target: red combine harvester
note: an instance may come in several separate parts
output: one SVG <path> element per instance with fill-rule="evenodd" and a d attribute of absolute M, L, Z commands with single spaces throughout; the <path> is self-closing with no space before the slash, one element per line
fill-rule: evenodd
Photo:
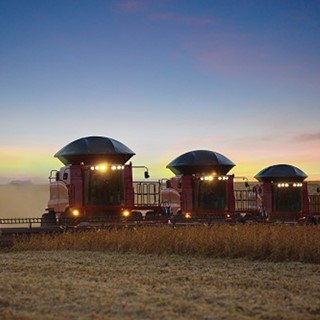
<path fill-rule="evenodd" d="M 308 183 L 303 181 L 308 177 L 305 173 L 298 168 L 294 166 L 286 164 L 280 164 L 276 165 L 270 166 L 260 171 L 255 177 L 260 183 L 257 187 L 257 194 L 261 195 L 262 203 L 261 211 L 267 216 L 269 221 L 295 222 L 303 220 L 310 216 L 309 208 L 310 204 L 310 201 L 308 193 Z"/>
<path fill-rule="evenodd" d="M 320 196 L 309 188 L 312 185 L 304 180 L 308 177 L 305 173 L 296 167 L 288 164 L 278 164 L 267 167 L 261 171 L 254 177 L 260 182 L 246 191 L 235 191 L 236 205 L 236 213 L 238 208 L 242 209 L 240 221 L 244 222 L 248 220 L 252 220 L 265 222 L 302 223 L 308 223 L 317 224 L 320 216 Z M 234 218 L 237 219 L 240 214 L 235 213 Z M 318 187 L 316 192 L 320 191 Z"/>
<path fill-rule="evenodd" d="M 228 173 L 235 165 L 233 162 L 221 154 L 216 152 L 205 150 L 195 150 L 183 154 L 172 161 L 166 166 L 177 176 L 167 182 L 168 187 L 176 189 L 181 196 L 180 202 L 181 206 L 180 215 L 177 215 L 176 220 L 194 220 L 198 221 L 205 220 L 209 222 L 213 220 L 216 221 L 225 221 L 235 210 L 234 185 L 234 175 L 228 175 Z"/>
<path fill-rule="evenodd" d="M 232 223 L 249 221 L 264 222 L 280 221 L 285 222 L 300 222 L 310 218 L 308 190 L 305 180 L 307 175 L 299 169 L 290 165 L 279 165 L 271 166 L 259 172 L 255 177 L 260 183 L 251 188 L 245 177 L 239 189 L 240 182 L 235 183 L 237 178 L 228 172 L 236 165 L 221 153 L 205 150 L 197 150 L 184 153 L 166 165 L 176 176 L 172 178 L 153 181 L 146 180 L 149 176 L 146 166 L 135 166 L 126 163 L 135 153 L 117 140 L 104 137 L 85 137 L 72 142 L 57 152 L 55 156 L 66 165 L 58 171 L 50 171 L 50 199 L 48 203 L 48 211 L 42 218 L 44 227 L 53 223 L 64 224 L 77 224 L 81 222 L 135 222 L 148 223 L 156 221 L 175 223 L 228 222 Z M 133 168 L 145 168 L 145 179 L 141 181 L 133 181 Z"/>
<path fill-rule="evenodd" d="M 163 188 L 161 180 L 153 181 L 133 181 L 133 168 L 144 168 L 145 179 L 149 178 L 148 169 L 144 166 L 134 166 L 126 163 L 135 153 L 119 141 L 110 138 L 93 136 L 79 139 L 70 143 L 54 155 L 66 165 L 58 171 L 52 170 L 50 176 L 50 198 L 48 202 L 48 212 L 43 215 L 43 225 L 47 225 L 57 220 L 61 224 L 77 223 L 86 221 L 97 222 L 140 221 L 146 216 L 159 217 L 166 208 L 166 204 L 174 195 L 175 191 L 163 190 L 163 197 L 161 192 Z"/>

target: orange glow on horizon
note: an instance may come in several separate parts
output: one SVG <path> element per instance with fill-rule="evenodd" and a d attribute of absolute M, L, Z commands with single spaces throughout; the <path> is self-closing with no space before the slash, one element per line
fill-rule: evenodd
<path fill-rule="evenodd" d="M 1 155 L 0 178 L 0 184 L 6 177 L 6 181 L 20 179 L 35 179 L 39 181 L 47 182 L 48 173 L 54 169 L 58 169 L 64 165 L 58 159 L 54 158 L 52 150 L 48 148 L 23 148 L 13 147 L 3 148 L 0 149 Z M 263 160 L 259 157 L 249 162 L 246 161 L 245 153 L 238 154 L 239 161 L 236 163 L 231 154 L 230 159 L 237 164 L 229 173 L 234 175 L 248 178 L 250 180 L 255 180 L 254 177 L 257 173 L 268 166 L 280 163 L 285 163 L 293 165 L 305 172 L 308 176 L 307 180 L 320 180 L 320 164 L 312 159 L 308 159 L 305 161 L 285 161 L 287 162 L 280 161 L 279 157 L 273 161 L 269 161 Z M 151 179 L 169 178 L 175 176 L 166 166 L 175 158 L 170 155 L 162 155 L 158 157 L 155 155 L 143 157 L 137 155 L 132 159 L 133 165 L 144 165 L 148 167 Z M 136 172 L 134 179 L 143 179 L 143 172 Z M 288 156 L 287 159 L 293 159 L 293 156 Z"/>

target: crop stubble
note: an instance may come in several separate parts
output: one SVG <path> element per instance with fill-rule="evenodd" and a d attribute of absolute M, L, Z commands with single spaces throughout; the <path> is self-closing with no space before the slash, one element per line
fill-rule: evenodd
<path fill-rule="evenodd" d="M 0 319 L 135 319 L 140 318 L 159 319 L 163 318 L 172 319 L 234 319 L 319 319 L 320 314 L 319 304 L 320 298 L 319 287 L 320 273 L 317 264 L 254 262 L 237 260 L 184 257 L 173 255 L 168 256 L 127 254 L 81 251 L 27 251 L 3 253 L 1 261 L 1 278 Z"/>

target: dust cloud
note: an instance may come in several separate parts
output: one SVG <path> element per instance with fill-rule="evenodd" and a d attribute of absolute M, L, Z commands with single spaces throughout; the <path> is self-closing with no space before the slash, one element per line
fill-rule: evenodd
<path fill-rule="evenodd" d="M 41 217 L 47 207 L 47 203 L 49 198 L 49 186 L 45 184 L 37 184 L 19 185 L 9 184 L 7 185 L 0 185 L 0 217 L 3 218 L 21 217 L 22 218 L 37 217 Z"/>

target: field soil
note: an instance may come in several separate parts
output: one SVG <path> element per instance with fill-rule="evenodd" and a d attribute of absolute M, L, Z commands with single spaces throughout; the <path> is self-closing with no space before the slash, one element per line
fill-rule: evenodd
<path fill-rule="evenodd" d="M 0 319 L 162 319 L 320 319 L 320 265 L 291 262 L 280 263 L 248 261 L 237 259 L 220 259 L 166 255 L 147 255 L 83 251 L 10 251 L 0 253 Z"/>

